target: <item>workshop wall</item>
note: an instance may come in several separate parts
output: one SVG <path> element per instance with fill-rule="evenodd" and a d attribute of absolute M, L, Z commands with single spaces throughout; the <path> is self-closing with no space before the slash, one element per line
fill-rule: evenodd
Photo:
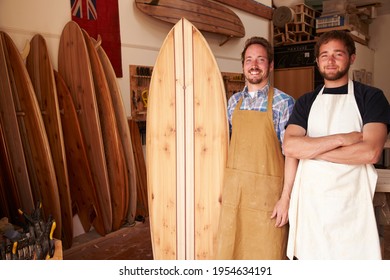
<path fill-rule="evenodd" d="M 62 30 L 66 23 L 71 19 L 70 0 L 33 0 L 0 0 L 0 29 L 8 33 L 21 51 L 34 34 L 39 33 L 45 37 L 51 56 L 53 67 L 57 70 L 57 61 L 59 41 Z M 123 77 L 118 79 L 123 97 L 127 115 L 131 117 L 130 100 L 130 88 L 129 65 L 140 65 L 153 66 L 163 41 L 173 25 L 148 17 L 137 9 L 133 0 L 118 0 L 119 7 Z M 234 38 L 220 46 L 225 39 L 222 35 L 207 33 L 203 34 L 214 54 L 221 71 L 228 72 L 241 72 L 240 55 L 245 39 L 254 35 L 270 38 L 271 22 L 266 19 L 229 7 L 239 16 L 244 25 L 246 32 L 246 36 L 240 39 Z M 272 0 L 259 0 L 259 2 L 271 7 Z"/>

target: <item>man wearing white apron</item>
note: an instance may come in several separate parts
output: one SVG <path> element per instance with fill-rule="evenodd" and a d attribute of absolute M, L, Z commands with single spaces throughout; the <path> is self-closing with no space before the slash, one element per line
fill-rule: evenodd
<path fill-rule="evenodd" d="M 351 80 L 348 75 L 349 68 L 356 58 L 356 51 L 353 39 L 344 31 L 331 31 L 322 35 L 316 43 L 315 54 L 319 71 L 324 78 L 324 86 L 299 98 L 296 103 L 285 133 L 284 149 L 286 157 L 297 159 L 286 168 L 286 181 L 295 176 L 290 202 L 289 215 L 290 230 L 288 239 L 287 256 L 292 259 L 381 259 L 380 244 L 372 201 L 376 186 L 377 174 L 373 164 L 379 160 L 387 137 L 390 114 L 389 103 L 381 90 Z"/>

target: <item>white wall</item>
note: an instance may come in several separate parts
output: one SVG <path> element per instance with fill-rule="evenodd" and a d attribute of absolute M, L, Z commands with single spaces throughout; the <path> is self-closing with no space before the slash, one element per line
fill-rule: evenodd
<path fill-rule="evenodd" d="M 379 16 L 370 24 L 369 31 L 371 38 L 370 43 L 370 47 L 375 51 L 374 62 L 374 72 L 373 81 L 375 86 L 383 90 L 388 100 L 390 100 L 390 59 L 389 55 L 390 43 L 390 37 L 388 32 L 390 25 L 390 15 L 383 15 Z"/>
<path fill-rule="evenodd" d="M 350 76 L 352 79 L 353 75 L 353 70 L 361 70 L 363 69 L 367 72 L 369 72 L 373 73 L 374 71 L 374 57 L 375 53 L 372 49 L 365 45 L 355 42 L 356 50 L 356 60 L 350 68 Z"/>
<path fill-rule="evenodd" d="M 0 30 L 6 31 L 13 39 L 20 50 L 24 48 L 25 44 L 36 33 L 42 34 L 46 39 L 54 68 L 57 69 L 57 60 L 59 40 L 63 27 L 71 19 L 70 10 L 70 0 L 0 0 Z M 133 0 L 118 0 L 119 5 L 122 52 L 123 78 L 118 79 L 128 116 L 130 116 L 130 102 L 129 98 L 130 92 L 129 64 L 154 65 L 159 49 L 166 35 L 173 25 L 150 18 L 142 13 L 136 8 Z M 373 73 L 373 85 L 382 89 L 390 101 L 390 83 L 388 66 L 390 61 L 387 50 L 390 49 L 390 37 L 386 31 L 390 26 L 390 14 L 376 17 L 370 25 L 370 43 L 368 48 L 357 43 L 357 59 L 351 69 L 365 69 Z M 215 56 L 221 71 L 228 72 L 241 72 L 240 54 L 245 39 L 253 35 L 263 36 L 269 39 L 270 33 L 270 21 L 229 7 L 239 16 L 245 26 L 246 34 L 245 38 L 231 40 L 222 46 L 218 45 L 225 39 L 221 36 L 209 33 L 203 33 Z M 272 0 L 258 0 L 264 4 L 271 7 Z"/>
<path fill-rule="evenodd" d="M 66 23 L 71 20 L 70 7 L 70 0 L 0 0 L 0 30 L 7 32 L 21 51 L 25 47 L 26 41 L 30 40 L 34 34 L 39 33 L 43 35 L 47 42 L 53 66 L 57 70 L 57 61 L 59 41 L 62 30 Z M 173 25 L 148 17 L 137 9 L 133 0 L 118 0 L 119 6 L 122 52 L 123 78 L 118 79 L 126 109 L 127 115 L 130 116 L 130 91 L 129 64 L 153 66 L 163 41 Z M 221 71 L 226 72 L 241 72 L 240 55 L 245 39 L 254 35 L 262 36 L 269 39 L 270 33 L 270 21 L 236 9 L 229 7 L 239 16 L 244 25 L 246 32 L 246 37 L 238 39 L 232 39 L 220 47 L 225 38 L 219 34 L 203 33 L 215 56 Z M 273 0 L 259 0 L 259 2 L 271 7 Z"/>

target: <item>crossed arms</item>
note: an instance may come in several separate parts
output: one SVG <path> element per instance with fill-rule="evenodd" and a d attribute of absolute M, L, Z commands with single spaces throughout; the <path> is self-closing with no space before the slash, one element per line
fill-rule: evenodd
<path fill-rule="evenodd" d="M 286 130 L 284 137 L 284 142 L 283 147 L 285 155 L 285 172 L 283 190 L 280 200 L 275 205 L 271 218 L 275 218 L 275 226 L 280 227 L 284 225 L 288 222 L 288 210 L 291 193 L 295 177 L 299 159 L 319 159 L 331 162 L 345 164 L 373 164 L 379 161 L 387 136 L 387 128 L 385 124 L 381 123 L 369 123 L 363 126 L 363 132 L 354 132 L 337 134 L 320 137 L 310 137 L 306 136 L 306 130 L 298 125 L 289 125 Z"/>
<path fill-rule="evenodd" d="M 369 123 L 364 125 L 363 132 L 353 132 L 337 134 L 320 137 L 310 137 L 306 136 L 306 130 L 298 125 L 289 125 L 286 130 L 284 138 L 284 147 L 285 156 L 297 159 L 320 159 L 336 163 L 347 164 L 374 164 L 379 160 L 387 137 L 387 128 L 385 124 L 381 123 Z"/>

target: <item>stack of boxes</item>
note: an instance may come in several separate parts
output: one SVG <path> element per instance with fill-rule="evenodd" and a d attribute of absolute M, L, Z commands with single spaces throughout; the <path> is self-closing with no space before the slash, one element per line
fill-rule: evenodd
<path fill-rule="evenodd" d="M 294 15 L 292 21 L 285 24 L 284 27 L 278 27 L 274 26 L 274 44 L 275 46 L 293 43 L 301 43 L 308 42 L 311 40 L 313 40 L 316 34 L 315 27 L 316 22 L 315 20 L 319 13 L 310 7 L 304 4 L 299 4 L 291 7 Z"/>
<path fill-rule="evenodd" d="M 316 19 L 316 32 L 319 34 L 331 30 L 343 30 L 350 31 L 353 38 L 360 43 L 367 45 L 369 38 L 369 24 L 375 16 L 375 5 L 371 5 L 363 7 L 357 7 L 349 2 L 348 0 L 328 0 L 323 2 L 323 8 L 321 16 Z"/>

